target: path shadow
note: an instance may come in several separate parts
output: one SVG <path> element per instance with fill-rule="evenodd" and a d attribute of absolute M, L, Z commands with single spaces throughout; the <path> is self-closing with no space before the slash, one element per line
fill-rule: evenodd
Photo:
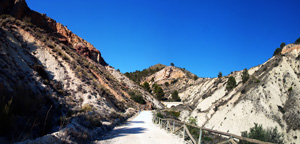
<path fill-rule="evenodd" d="M 131 122 L 127 122 L 130 123 L 146 123 L 143 121 L 129 121 Z"/>
<path fill-rule="evenodd" d="M 138 134 L 142 133 L 146 130 L 145 128 L 137 127 L 135 128 L 125 128 L 115 129 L 112 131 L 108 133 L 104 136 L 98 139 L 98 140 L 102 141 L 100 140 L 105 140 L 112 139 L 117 137 L 121 137 L 126 136 L 130 134 Z"/>

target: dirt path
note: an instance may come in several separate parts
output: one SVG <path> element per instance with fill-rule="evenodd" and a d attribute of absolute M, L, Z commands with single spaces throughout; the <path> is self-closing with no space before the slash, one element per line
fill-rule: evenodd
<path fill-rule="evenodd" d="M 153 124 L 152 121 L 152 112 L 150 111 L 142 111 L 140 114 L 131 121 L 124 125 L 117 127 L 112 131 L 105 136 L 100 140 L 93 143 L 98 144 L 182 144 L 184 143 L 182 139 L 175 135 L 173 135 L 164 130 L 159 128 L 158 125 Z"/>

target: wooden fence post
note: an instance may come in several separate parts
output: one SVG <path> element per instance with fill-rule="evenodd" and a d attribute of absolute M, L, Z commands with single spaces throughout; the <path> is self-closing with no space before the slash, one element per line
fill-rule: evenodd
<path fill-rule="evenodd" d="M 183 140 L 185 140 L 185 125 L 184 123 L 183 132 Z"/>
<path fill-rule="evenodd" d="M 173 133 L 175 130 L 175 121 L 173 121 Z"/>
<path fill-rule="evenodd" d="M 198 144 L 201 144 L 202 133 L 202 129 L 200 129 L 199 139 L 198 140 Z"/>
<path fill-rule="evenodd" d="M 167 120 L 166 125 L 166 129 L 168 132 L 168 128 L 169 120 Z"/>
<path fill-rule="evenodd" d="M 160 128 L 162 128 L 162 119 L 160 119 Z"/>

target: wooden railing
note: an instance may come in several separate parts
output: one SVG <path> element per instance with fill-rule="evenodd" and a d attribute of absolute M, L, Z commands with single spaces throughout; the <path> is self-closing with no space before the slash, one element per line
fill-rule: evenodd
<path fill-rule="evenodd" d="M 218 142 L 218 144 L 225 144 L 227 143 L 236 144 L 238 143 L 237 140 L 242 141 L 240 140 L 258 144 L 273 144 L 269 142 L 265 142 L 240 136 L 233 134 L 219 131 L 201 127 L 187 123 L 180 121 L 172 119 L 165 119 L 158 117 L 154 117 L 153 120 L 154 123 L 157 124 L 162 128 L 168 131 L 178 135 L 182 136 L 184 140 L 189 140 L 194 144 L 201 144 L 203 140 L 202 139 L 203 136 L 206 131 L 207 134 L 207 132 L 211 134 L 216 135 L 221 139 L 223 140 L 222 142 Z M 191 128 L 199 130 L 199 136 L 196 138 L 192 135 L 189 129 L 190 128 Z"/>

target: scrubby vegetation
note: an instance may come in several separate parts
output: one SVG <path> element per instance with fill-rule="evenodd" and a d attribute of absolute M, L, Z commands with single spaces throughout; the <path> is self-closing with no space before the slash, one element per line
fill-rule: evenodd
<path fill-rule="evenodd" d="M 150 67 L 147 69 L 145 69 L 141 71 L 137 70 L 134 72 L 129 72 L 131 73 L 126 72 L 124 75 L 128 77 L 130 79 L 137 83 L 140 83 L 144 78 L 153 74 L 159 71 L 165 67 L 164 65 L 157 65 Z"/>
<path fill-rule="evenodd" d="M 156 117 L 163 118 L 165 117 L 159 112 L 157 112 L 156 115 Z"/>
<path fill-rule="evenodd" d="M 273 56 L 275 56 L 281 54 L 282 49 L 280 48 L 276 48 L 276 49 L 273 54 Z"/>
<path fill-rule="evenodd" d="M 171 117 L 169 118 L 178 119 L 180 115 L 180 112 L 176 111 L 166 111 L 166 114 L 169 116 Z"/>
<path fill-rule="evenodd" d="M 171 81 L 171 84 L 173 84 L 177 83 L 178 79 L 175 79 Z"/>
<path fill-rule="evenodd" d="M 283 42 L 280 44 L 280 48 L 283 49 L 286 44 Z"/>
<path fill-rule="evenodd" d="M 172 95 L 172 99 L 173 101 L 177 101 L 177 102 L 181 101 L 180 97 L 178 95 L 178 91 L 176 90 L 174 91 L 173 91 Z"/>
<path fill-rule="evenodd" d="M 178 119 L 180 115 L 180 112 L 179 111 L 171 110 L 166 110 L 162 111 L 157 111 L 156 116 L 162 118 L 166 118 L 179 120 Z"/>
<path fill-rule="evenodd" d="M 194 80 L 197 80 L 198 78 L 197 74 L 196 76 L 195 74 L 193 77 Z"/>
<path fill-rule="evenodd" d="M 279 133 L 277 129 L 277 128 L 278 127 L 265 129 L 261 126 L 263 125 L 259 125 L 256 123 L 254 123 L 254 127 L 250 128 L 250 131 L 248 132 L 246 131 L 241 133 L 242 136 L 263 141 L 268 142 L 270 142 L 278 144 L 283 144 L 283 134 Z M 238 142 L 241 144 L 250 144 L 249 142 L 243 141 Z"/>
<path fill-rule="evenodd" d="M 169 86 L 169 82 L 166 82 L 164 83 L 167 88 Z"/>
<path fill-rule="evenodd" d="M 86 112 L 92 111 L 92 106 L 88 104 L 84 104 L 86 105 L 83 105 L 81 111 Z"/>
<path fill-rule="evenodd" d="M 230 76 L 227 82 L 226 89 L 227 90 L 229 91 L 236 87 L 236 81 L 234 77 L 232 76 Z"/>
<path fill-rule="evenodd" d="M 242 73 L 242 82 L 245 83 L 247 82 L 250 76 L 247 69 L 245 68 Z"/>
<path fill-rule="evenodd" d="M 280 48 L 276 48 L 273 54 L 273 56 L 280 55 L 283 48 L 286 44 L 283 42 L 280 44 Z M 296 43 L 297 41 L 295 42 Z M 300 39 L 300 38 L 299 38 Z M 299 40 L 300 41 L 300 40 Z"/>
<path fill-rule="evenodd" d="M 142 86 L 146 91 L 151 92 L 151 89 L 149 83 L 146 81 L 145 81 Z"/>
<path fill-rule="evenodd" d="M 165 100 L 164 97 L 165 94 L 162 88 L 160 88 L 162 87 L 157 85 L 157 84 L 153 84 L 155 85 L 152 85 L 153 91 L 155 94 L 157 99 L 160 100 Z"/>
<path fill-rule="evenodd" d="M 142 95 L 140 94 L 136 94 L 135 92 L 131 91 L 127 93 L 131 96 L 131 99 L 140 104 L 146 104 L 146 103 Z"/>

